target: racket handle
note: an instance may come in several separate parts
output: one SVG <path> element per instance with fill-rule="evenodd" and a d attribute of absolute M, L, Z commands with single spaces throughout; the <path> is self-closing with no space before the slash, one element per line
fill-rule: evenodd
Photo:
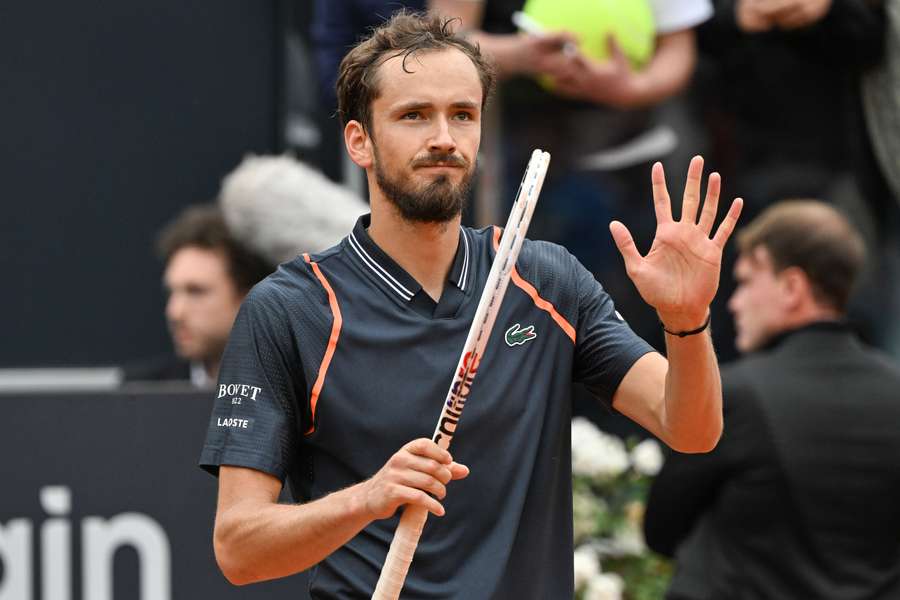
<path fill-rule="evenodd" d="M 428 510 L 420 506 L 408 505 L 404 510 L 390 547 L 377 584 L 371 600 L 398 600 L 428 515 Z"/>

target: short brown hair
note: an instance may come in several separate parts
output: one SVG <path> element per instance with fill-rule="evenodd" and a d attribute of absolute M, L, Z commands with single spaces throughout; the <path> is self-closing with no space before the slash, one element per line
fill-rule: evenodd
<path fill-rule="evenodd" d="M 420 13 L 400 10 L 388 21 L 373 31 L 372 35 L 358 44 L 345 56 L 340 65 L 336 86 L 339 114 L 344 125 L 352 120 L 359 121 L 371 136 L 371 104 L 379 95 L 378 82 L 376 76 L 378 67 L 391 58 L 403 56 L 403 69 L 407 71 L 406 60 L 417 51 L 441 50 L 454 48 L 462 52 L 471 60 L 479 74 L 482 88 L 482 108 L 486 104 L 494 88 L 495 78 L 494 68 L 481 53 L 479 47 L 453 32 L 452 25 L 456 19 L 445 19 L 433 13 Z"/>
<path fill-rule="evenodd" d="M 772 205 L 737 234 L 737 244 L 741 254 L 747 254 L 759 247 L 764 247 L 771 257 L 775 271 L 780 272 L 789 267 L 796 267 L 802 270 L 810 280 L 816 300 L 842 312 L 846 309 L 853 286 L 865 262 L 865 245 L 859 233 L 841 213 L 825 203 L 813 200 L 789 200 Z"/>
<path fill-rule="evenodd" d="M 222 251 L 226 258 L 227 269 L 236 287 L 241 293 L 245 293 L 274 270 L 274 266 L 236 240 L 229 230 L 219 206 L 214 204 L 190 206 L 166 225 L 160 233 L 157 242 L 158 253 L 165 263 L 169 262 L 176 252 L 186 247 L 197 247 L 209 250 Z"/>

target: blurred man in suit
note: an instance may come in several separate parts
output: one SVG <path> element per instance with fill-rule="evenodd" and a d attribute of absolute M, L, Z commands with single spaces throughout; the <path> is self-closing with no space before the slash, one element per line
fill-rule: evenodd
<path fill-rule="evenodd" d="M 190 206 L 164 228 L 158 240 L 158 250 L 165 264 L 163 282 L 168 297 L 165 313 L 176 356 L 166 356 L 125 368 L 125 380 L 189 380 L 197 387 L 212 386 L 216 379 L 222 354 L 239 307 L 249 289 L 272 271 L 274 265 L 238 241 L 227 226 L 222 210 L 217 204 Z"/>
<path fill-rule="evenodd" d="M 861 237 L 837 211 L 820 202 L 796 201 L 772 205 L 737 236 L 740 255 L 735 268 L 737 287 L 729 303 L 737 331 L 736 346 L 747 356 L 722 371 L 725 432 L 714 452 L 704 455 L 672 455 L 654 483 L 647 506 L 645 531 L 649 547 L 676 558 L 676 571 L 666 598 L 670 600 L 732 599 L 883 599 L 900 597 L 900 367 L 860 344 L 843 320 L 852 285 L 865 260 Z"/>

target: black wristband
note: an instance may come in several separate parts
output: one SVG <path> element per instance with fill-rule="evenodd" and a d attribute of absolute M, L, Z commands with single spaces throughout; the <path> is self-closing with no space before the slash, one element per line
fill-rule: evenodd
<path fill-rule="evenodd" d="M 677 332 L 666 329 L 665 324 L 661 323 L 665 332 L 671 335 L 681 338 L 688 336 L 695 335 L 700 333 L 704 331 L 709 327 L 711 319 L 711 311 L 707 317 L 703 324 L 699 327 L 693 330 Z"/>

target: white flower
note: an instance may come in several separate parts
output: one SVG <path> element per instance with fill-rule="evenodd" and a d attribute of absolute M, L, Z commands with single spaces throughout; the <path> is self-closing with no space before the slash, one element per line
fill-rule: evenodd
<path fill-rule="evenodd" d="M 617 573 L 599 573 L 589 581 L 583 600 L 622 600 L 622 596 L 624 588 L 624 581 Z"/>
<path fill-rule="evenodd" d="M 572 422 L 572 469 L 575 474 L 593 477 L 613 477 L 622 473 L 629 467 L 628 455 L 623 442 L 617 437 L 603 433 L 589 421 L 582 417 L 576 417 Z"/>
<path fill-rule="evenodd" d="M 596 552 L 588 546 L 582 545 L 574 551 L 574 574 L 575 590 L 579 589 L 600 572 L 600 564 Z"/>
<path fill-rule="evenodd" d="M 614 534 L 612 546 L 617 554 L 622 555 L 640 556 L 646 551 L 647 547 L 642 533 L 639 528 L 632 526 L 628 526 L 617 530 Z"/>
<path fill-rule="evenodd" d="M 631 455 L 631 460 L 634 467 L 639 473 L 649 476 L 653 476 L 657 475 L 661 468 L 663 463 L 663 455 L 659 445 L 654 439 L 646 439 L 633 448 Z"/>
<path fill-rule="evenodd" d="M 607 509 L 605 501 L 601 498 L 597 498 L 588 492 L 582 491 L 577 489 L 573 491 L 573 533 L 576 543 L 585 538 L 592 536 L 595 532 L 599 515 Z"/>

